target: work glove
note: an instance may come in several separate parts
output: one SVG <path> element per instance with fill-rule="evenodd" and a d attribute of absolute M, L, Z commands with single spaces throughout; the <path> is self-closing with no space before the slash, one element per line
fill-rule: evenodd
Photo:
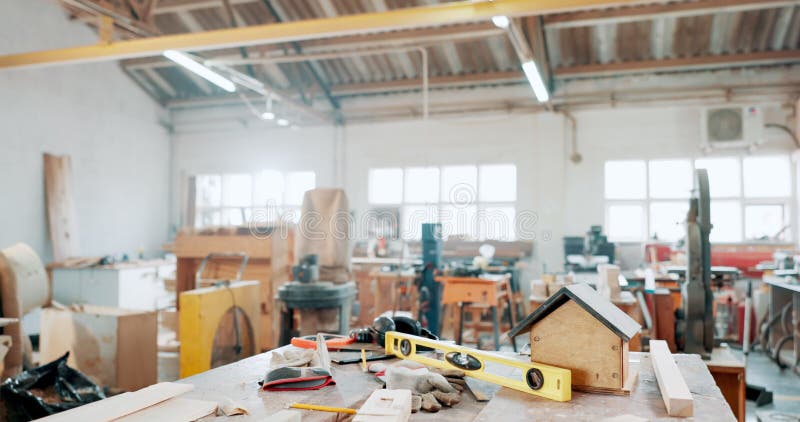
<path fill-rule="evenodd" d="M 394 365 L 382 368 L 379 365 L 369 370 L 385 370 L 386 389 L 409 389 L 412 393 L 412 411 L 417 413 L 420 409 L 430 412 L 438 412 L 444 405 L 450 407 L 460 402 L 459 392 L 463 390 L 463 371 L 442 371 L 434 372 L 423 365 L 408 361 L 401 361 Z"/>
<path fill-rule="evenodd" d="M 270 364 L 269 365 L 270 369 L 274 369 L 288 367 L 304 367 L 308 366 L 312 367 L 321 366 L 318 354 L 315 349 L 288 348 L 287 350 L 281 351 L 273 351 L 271 354 Z"/>

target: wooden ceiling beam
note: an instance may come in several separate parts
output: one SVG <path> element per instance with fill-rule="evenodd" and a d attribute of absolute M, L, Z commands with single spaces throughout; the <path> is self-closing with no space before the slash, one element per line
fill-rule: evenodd
<path fill-rule="evenodd" d="M 333 18 L 318 18 L 274 24 L 266 24 L 237 28 L 216 30 L 193 34 L 178 34 L 115 42 L 104 45 L 89 45 L 0 56 L 0 68 L 14 68 L 37 67 L 115 60 L 160 55 L 165 50 L 205 51 L 226 48 L 301 41 L 324 38 L 439 26 L 473 22 L 487 22 L 495 15 L 505 15 L 511 17 L 557 13 L 587 9 L 607 7 L 611 4 L 637 4 L 653 2 L 641 0 L 522 0 L 497 0 L 490 2 L 463 1 L 438 4 L 431 6 L 394 9 L 386 12 L 368 13 L 340 16 Z"/>
<path fill-rule="evenodd" d="M 797 5 L 797 0 L 700 0 L 691 2 L 677 3 L 660 3 L 623 7 L 611 10 L 589 10 L 567 13 L 547 15 L 543 17 L 545 26 L 549 28 L 562 28 L 592 26 L 640 21 L 666 17 L 675 18 L 727 12 L 727 13 L 776 8 Z"/>
<path fill-rule="evenodd" d="M 634 73 L 657 72 L 666 71 L 673 72 L 715 69 L 733 67 L 775 65 L 800 63 L 800 50 L 788 50 L 784 51 L 767 51 L 728 55 L 676 58 L 671 58 L 659 60 L 648 60 L 632 62 L 621 62 L 605 64 L 591 64 L 555 69 L 554 76 L 558 79 L 568 79 L 605 76 L 614 76 Z"/>

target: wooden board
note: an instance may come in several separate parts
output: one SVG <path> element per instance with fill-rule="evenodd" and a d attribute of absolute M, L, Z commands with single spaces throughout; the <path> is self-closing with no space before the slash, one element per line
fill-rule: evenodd
<path fill-rule="evenodd" d="M 655 339 L 666 341 L 669 349 L 674 354 L 677 350 L 675 339 L 675 324 L 674 301 L 670 293 L 666 291 L 658 291 L 652 296 L 655 310 L 654 327 L 653 331 Z"/>
<path fill-rule="evenodd" d="M 623 362 L 623 342 L 619 337 L 574 301 L 567 301 L 542 320 L 534 324 L 530 332 L 531 348 L 531 360 L 538 363 L 547 364 L 571 370 L 573 390 L 583 387 L 617 390 L 622 388 L 625 374 Z M 569 326 L 568 333 L 564 328 Z"/>
<path fill-rule="evenodd" d="M 192 384 L 166 383 L 159 383 L 131 393 L 125 393 L 102 400 L 84 405 L 73 409 L 46 417 L 38 420 L 48 422 L 74 422 L 97 421 L 108 421 L 123 417 L 193 390 Z"/>
<path fill-rule="evenodd" d="M 45 191 L 49 233 L 51 242 L 53 260 L 59 261 L 80 255 L 78 231 L 78 227 L 73 200 L 71 161 L 70 156 L 58 156 L 45 153 L 43 157 L 44 169 Z"/>
<path fill-rule="evenodd" d="M 689 417 L 693 415 L 693 398 L 685 381 L 681 375 L 666 342 L 662 340 L 651 340 L 650 347 L 653 368 L 660 391 L 668 413 L 671 416 Z"/>
<path fill-rule="evenodd" d="M 213 414 L 216 412 L 218 405 L 216 401 L 205 401 L 175 397 L 128 415 L 116 420 L 116 422 L 148 422 L 157 421 L 190 422 Z"/>
<path fill-rule="evenodd" d="M 246 253 L 250 259 L 269 259 L 272 255 L 272 243 L 268 238 L 264 239 L 250 235 L 195 235 L 181 234 L 176 237 L 174 252 L 179 258 L 203 258 L 210 253 L 241 252 Z"/>
<path fill-rule="evenodd" d="M 252 330 L 246 330 L 247 324 L 240 324 L 240 333 L 248 332 L 242 335 L 242 340 L 246 337 L 251 338 L 254 345 L 258 345 L 259 326 L 259 282 L 250 281 L 235 283 L 229 288 L 217 288 L 213 287 L 188 291 L 181 294 L 180 299 L 181 309 L 179 313 L 180 364 L 180 377 L 187 377 L 211 369 L 216 333 L 232 334 L 219 329 L 224 317 L 235 303 L 236 307 L 243 311 Z M 251 356 L 259 351 L 243 349 L 241 353 L 242 358 Z"/>
<path fill-rule="evenodd" d="M 402 389 L 396 390 L 387 390 L 383 389 L 374 391 L 358 411 L 358 413 L 353 420 L 353 422 L 407 422 L 411 413 L 411 391 Z"/>

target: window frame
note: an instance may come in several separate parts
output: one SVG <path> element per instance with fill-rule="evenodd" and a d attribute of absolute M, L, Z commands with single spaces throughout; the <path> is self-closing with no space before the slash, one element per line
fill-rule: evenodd
<path fill-rule="evenodd" d="M 370 167 L 367 172 L 367 187 L 368 191 L 367 200 L 370 209 L 393 207 L 398 208 L 398 222 L 399 236 L 404 239 L 414 241 L 421 239 L 408 236 L 420 230 L 408 230 L 405 226 L 404 207 L 437 207 L 437 222 L 441 222 L 444 209 L 449 206 L 459 206 L 448 199 L 441 199 L 444 186 L 443 173 L 445 168 L 452 167 L 476 167 L 475 194 L 474 201 L 464 206 L 475 206 L 476 216 L 488 208 L 511 207 L 514 211 L 514 220 L 512 224 L 511 236 L 502 240 L 510 241 L 517 240 L 517 234 L 516 221 L 518 210 L 517 204 L 519 196 L 518 173 L 518 167 L 516 163 L 503 162 L 499 163 L 458 163 L 443 165 L 421 165 Z M 480 186 L 482 166 L 509 165 L 514 166 L 515 174 L 515 201 L 480 201 Z M 416 168 L 438 168 L 438 190 L 435 202 L 406 202 L 406 170 Z M 369 194 L 372 184 L 371 177 L 372 171 L 382 169 L 400 169 L 402 174 L 401 202 L 388 204 L 370 202 Z M 450 236 L 458 236 L 467 235 L 479 240 L 489 240 L 481 238 L 480 223 L 475 219 L 468 233 L 449 233 Z"/>
<path fill-rule="evenodd" d="M 793 204 L 796 186 L 795 175 L 792 170 L 790 157 L 778 154 L 766 154 L 762 157 L 780 157 L 785 159 L 789 162 L 790 178 L 790 189 L 789 196 L 777 197 L 765 197 L 749 196 L 745 195 L 744 161 L 747 156 L 735 155 L 704 157 L 677 157 L 650 159 L 632 159 L 606 160 L 603 167 L 604 175 L 604 227 L 609 227 L 610 216 L 609 208 L 614 205 L 642 205 L 644 212 L 643 219 L 645 227 L 643 239 L 637 239 L 613 237 L 609 231 L 608 235 L 610 241 L 621 242 L 646 242 L 651 240 L 652 226 L 650 219 L 651 205 L 655 203 L 667 203 L 685 200 L 678 198 L 652 198 L 650 190 L 650 161 L 665 161 L 686 160 L 690 161 L 693 181 L 697 168 L 697 161 L 704 159 L 735 159 L 737 163 L 737 170 L 739 174 L 739 194 L 735 196 L 721 196 L 711 198 L 711 202 L 720 201 L 735 201 L 739 202 L 740 222 L 738 240 L 734 241 L 714 242 L 716 244 L 737 244 L 758 242 L 775 243 L 794 243 L 795 233 L 793 229 L 784 231 L 784 239 L 766 241 L 746 238 L 747 232 L 745 212 L 748 206 L 757 205 L 778 205 L 783 206 L 784 224 L 793 225 Z M 641 161 L 645 163 L 645 197 L 641 199 L 606 199 L 605 184 L 605 164 L 615 161 Z M 659 241 L 674 242 L 675 240 L 665 240 L 659 239 Z"/>
<path fill-rule="evenodd" d="M 197 178 L 203 176 L 217 176 L 220 180 L 220 201 L 219 205 L 200 205 L 195 199 L 194 210 L 195 215 L 194 228 L 198 229 L 215 226 L 202 224 L 201 215 L 215 211 L 219 213 L 219 226 L 229 226 L 233 224 L 224 220 L 225 211 L 239 211 L 244 210 L 245 214 L 245 220 L 241 223 L 244 225 L 249 223 L 257 211 L 267 209 L 270 204 L 260 203 L 257 197 L 257 179 L 260 173 L 267 171 L 277 171 L 284 180 L 284 186 L 287 176 L 291 173 L 312 173 L 314 176 L 314 188 L 317 188 L 317 175 L 315 170 L 299 170 L 283 171 L 271 169 L 265 169 L 255 172 L 214 172 L 193 174 L 188 180 L 194 180 L 196 190 L 197 188 Z M 234 175 L 248 175 L 250 178 L 250 204 L 243 206 L 233 206 L 224 204 L 224 184 L 222 181 L 225 175 Z M 287 204 L 287 189 L 282 192 L 281 205 L 273 205 L 277 211 L 276 218 L 279 219 L 291 212 L 296 212 L 298 216 L 303 204 L 291 205 Z"/>

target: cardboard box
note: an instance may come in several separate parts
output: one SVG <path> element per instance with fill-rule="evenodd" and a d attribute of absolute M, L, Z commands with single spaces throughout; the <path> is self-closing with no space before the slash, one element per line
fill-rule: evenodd
<path fill-rule="evenodd" d="M 70 352 L 68 364 L 84 373 L 101 386 L 133 391 L 157 383 L 157 340 L 158 324 L 156 312 L 124 310 L 116 308 L 86 305 L 72 307 L 68 311 L 49 307 L 43 310 L 41 318 L 40 352 L 42 363 L 47 363 L 61 356 L 66 352 Z"/>

